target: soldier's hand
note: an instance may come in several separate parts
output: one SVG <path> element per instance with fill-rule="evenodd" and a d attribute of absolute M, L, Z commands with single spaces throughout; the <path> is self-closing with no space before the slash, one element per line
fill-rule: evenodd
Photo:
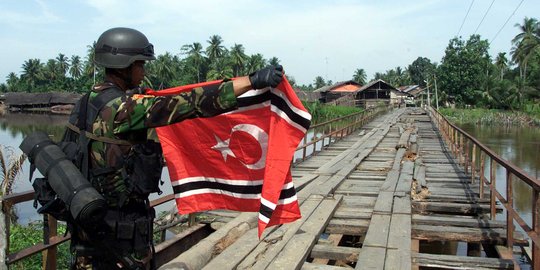
<path fill-rule="evenodd" d="M 252 73 L 249 75 L 249 79 L 254 90 L 255 89 L 261 89 L 269 86 L 271 87 L 275 87 L 282 81 L 283 73 L 283 68 L 280 64 L 276 66 L 269 66 L 267 67 Z"/>

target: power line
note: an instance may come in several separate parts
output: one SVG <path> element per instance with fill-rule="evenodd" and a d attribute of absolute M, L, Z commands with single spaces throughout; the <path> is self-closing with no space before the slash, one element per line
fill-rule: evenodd
<path fill-rule="evenodd" d="M 483 22 L 486 16 L 490 10 L 495 1 L 496 0 L 492 0 L 492 2 L 486 11 L 482 19 L 474 32 L 473 36 L 475 33 L 476 35 L 476 33 L 480 26 Z"/>
<path fill-rule="evenodd" d="M 456 35 L 456 37 L 458 37 L 463 26 L 468 16 L 473 4 L 475 0 L 472 0 L 470 5 L 467 11 L 466 15 L 463 20 L 461 25 Z"/>
<path fill-rule="evenodd" d="M 513 16 L 515 13 L 519 8 L 524 1 L 525 0 L 521 0 L 520 2 L 514 10 L 510 15 L 502 26 L 491 40 L 489 43 L 490 46 L 491 44 L 496 38 L 505 26 Z"/>

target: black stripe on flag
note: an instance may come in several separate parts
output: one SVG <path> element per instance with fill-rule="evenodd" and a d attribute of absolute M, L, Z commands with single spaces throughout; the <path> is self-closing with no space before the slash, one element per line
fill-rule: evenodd
<path fill-rule="evenodd" d="M 222 183 L 207 181 L 199 181 L 195 182 L 191 182 L 173 186 L 173 190 L 175 194 L 178 194 L 184 192 L 201 189 L 212 189 L 228 191 L 233 193 L 248 194 L 260 194 L 262 190 L 262 185 L 234 185 Z"/>
<path fill-rule="evenodd" d="M 237 99 L 239 107 L 245 107 L 253 105 L 262 103 L 266 101 L 271 100 L 271 104 L 275 106 L 286 114 L 292 121 L 305 128 L 306 130 L 309 129 L 310 123 L 311 121 L 294 112 L 288 105 L 285 100 L 283 100 L 280 96 L 273 94 L 270 90 L 263 93 L 255 96 L 243 97 Z"/>
<path fill-rule="evenodd" d="M 237 99 L 238 107 L 247 107 L 253 105 L 262 103 L 271 99 L 271 91 L 267 91 L 255 96 L 241 97 Z"/>
<path fill-rule="evenodd" d="M 274 94 L 272 94 L 271 100 L 271 104 L 275 106 L 285 113 L 292 121 L 305 128 L 306 130 L 309 129 L 310 124 L 310 120 L 307 119 L 301 116 L 294 112 L 282 98 Z"/>
<path fill-rule="evenodd" d="M 272 215 L 273 210 L 270 208 L 261 203 L 260 206 L 260 208 L 259 213 L 266 217 L 268 219 L 270 219 Z"/>
<path fill-rule="evenodd" d="M 294 186 L 291 185 L 291 187 L 287 189 L 282 189 L 280 195 L 279 199 L 282 200 L 286 199 L 291 198 L 296 195 L 296 192 Z"/>

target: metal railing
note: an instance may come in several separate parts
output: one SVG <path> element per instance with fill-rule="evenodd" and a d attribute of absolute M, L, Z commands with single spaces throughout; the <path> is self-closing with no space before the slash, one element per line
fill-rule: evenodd
<path fill-rule="evenodd" d="M 296 149 L 302 152 L 302 162 L 309 156 L 317 153 L 317 147 L 322 147 L 338 141 L 342 138 L 350 134 L 376 116 L 391 108 L 387 106 L 380 106 L 369 110 L 341 117 L 311 126 L 307 133 L 315 135 L 310 137 L 307 135 L 304 137 L 303 144 Z M 71 239 L 70 234 L 62 235 L 58 235 L 58 222 L 54 217 L 47 215 L 44 219 L 44 238 L 42 243 L 39 243 L 14 253 L 9 253 L 9 234 L 10 222 L 8 218 L 0 222 L 4 222 L 6 230 L 7 245 L 6 250 L 6 264 L 9 266 L 24 259 L 42 252 L 43 258 L 43 269 L 56 269 L 57 251 L 57 246 Z M 10 207 L 12 207 L 16 204 L 34 200 L 34 191 L 26 191 L 24 192 L 11 194 L 0 198 L 1 212 L 8 213 Z M 165 243 L 164 247 L 156 246 L 156 260 L 161 261 L 160 257 L 169 258 L 173 256 L 169 254 L 160 254 L 160 252 L 167 253 L 166 249 L 175 244 Z M 170 201 L 174 199 L 174 194 L 168 194 L 150 202 L 151 206 L 155 207 Z M 166 230 L 170 227 L 160 227 L 156 232 L 161 233 L 161 238 L 163 241 Z M 311 152 L 307 152 L 309 148 L 313 148 Z M 207 228 L 201 228 L 202 231 Z"/>
<path fill-rule="evenodd" d="M 447 143 L 451 151 L 461 166 L 463 166 L 466 174 L 471 176 L 471 183 L 475 183 L 479 178 L 479 195 L 482 200 L 484 197 L 484 190 L 487 186 L 490 192 L 490 219 L 495 220 L 497 211 L 497 202 L 503 206 L 506 211 L 507 240 L 506 245 L 509 250 L 513 251 L 515 226 L 514 221 L 525 232 L 532 242 L 532 249 L 531 264 L 534 269 L 540 269 L 540 180 L 529 175 L 520 168 L 510 162 L 505 160 L 473 137 L 455 125 L 450 123 L 442 114 L 430 107 L 431 116 L 435 119 L 439 129 Z M 513 188 L 513 180 L 521 181 L 531 188 L 532 196 L 532 225 L 527 224 L 524 219 L 515 208 L 513 199 L 515 194 Z M 497 181 L 505 181 L 506 188 L 505 194 L 501 194 L 497 189 Z M 497 167 L 505 169 L 505 179 L 497 179 Z M 489 164 L 489 171 L 488 176 L 486 176 L 486 164 Z"/>
<path fill-rule="evenodd" d="M 310 128 L 306 134 L 301 144 L 296 151 L 301 153 L 301 158 L 299 158 L 294 163 L 305 161 L 307 157 L 314 155 L 324 147 L 336 142 L 350 134 L 378 115 L 389 110 L 392 107 L 386 106 L 379 106 L 368 110 L 348 115 L 313 125 Z"/>
<path fill-rule="evenodd" d="M 10 222 L 9 218 L 5 218 L 5 220 L 0 222 L 4 222 L 6 231 L 6 239 L 7 243 L 6 250 L 6 263 L 8 266 L 43 251 L 43 269 L 56 269 L 57 249 L 58 245 L 70 240 L 71 236 L 68 234 L 59 236 L 57 231 L 58 227 L 58 223 L 56 219 L 50 215 L 46 215 L 44 218 L 44 238 L 42 243 L 39 243 L 14 253 L 9 253 L 9 248 Z M 16 204 L 34 200 L 34 190 L 24 192 L 11 194 L 0 198 L 2 207 L 1 211 L 4 213 L 8 213 L 10 208 Z M 151 201 L 151 207 L 155 207 L 170 201 L 174 199 L 174 194 L 170 194 Z M 164 235 L 168 227 L 166 227 L 154 232 L 154 233 L 158 232 L 162 234 L 161 239 L 164 239 Z"/>

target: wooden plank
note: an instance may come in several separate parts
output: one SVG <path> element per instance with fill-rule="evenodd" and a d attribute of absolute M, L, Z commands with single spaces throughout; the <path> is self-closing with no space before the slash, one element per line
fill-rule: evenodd
<path fill-rule="evenodd" d="M 384 265 L 384 269 L 390 269 L 411 270 L 412 268 L 412 263 L 411 259 L 410 250 L 408 252 L 403 250 L 389 249 L 387 249 L 387 251 Z"/>
<path fill-rule="evenodd" d="M 411 213 L 411 199 L 409 195 L 408 195 L 400 197 L 401 196 L 394 196 L 392 214 L 406 214 L 410 215 Z"/>
<path fill-rule="evenodd" d="M 381 191 L 385 191 L 392 192 L 395 190 L 399 177 L 400 171 L 399 173 L 399 169 L 393 169 L 388 172 L 388 173 L 384 183 L 382 185 L 380 189 Z"/>
<path fill-rule="evenodd" d="M 323 230 L 341 201 L 341 196 L 337 196 L 333 198 L 326 198 L 320 205 L 315 213 L 307 220 L 286 245 L 273 260 L 269 255 L 259 259 L 257 263 L 254 266 L 255 269 L 261 269 L 267 266 L 266 262 L 270 262 L 270 269 L 298 269 L 302 266 Z"/>
<path fill-rule="evenodd" d="M 369 227 L 367 231 L 365 239 L 363 243 L 363 248 L 368 246 L 377 247 L 385 247 L 387 246 L 389 230 L 390 226 L 391 215 L 373 214 Z"/>
<path fill-rule="evenodd" d="M 406 160 L 408 161 L 403 162 L 398 181 L 395 191 L 399 192 L 403 192 L 410 193 L 412 182 L 412 178 L 414 167 L 414 162 L 410 161 Z"/>
<path fill-rule="evenodd" d="M 360 251 L 357 263 L 355 269 L 368 269 L 377 270 L 384 269 L 384 265 L 386 256 L 386 248 L 380 247 L 363 247 Z"/>
<path fill-rule="evenodd" d="M 495 250 L 496 250 L 499 256 L 499 258 L 513 261 L 514 266 L 514 270 L 519 270 L 520 268 L 519 264 L 516 260 L 513 255 L 513 250 L 510 249 L 505 246 L 502 246 L 499 245 L 495 246 Z"/>
<path fill-rule="evenodd" d="M 342 260 L 348 262 L 357 262 L 360 249 L 358 248 L 337 246 L 321 245 L 317 244 L 312 248 L 310 258 L 324 258 L 326 261 L 331 260 Z M 314 261 L 312 262 L 316 263 L 321 264 L 321 263 Z"/>
<path fill-rule="evenodd" d="M 439 202 L 428 202 L 412 201 L 412 207 L 415 213 L 420 213 L 437 212 L 441 213 L 474 214 L 481 214 L 490 213 L 490 206 L 482 204 L 457 203 Z"/>
<path fill-rule="evenodd" d="M 378 196 L 373 209 L 373 213 L 377 213 L 384 214 L 384 213 L 389 214 L 392 212 L 393 201 L 394 193 L 393 191 L 381 191 Z"/>
<path fill-rule="evenodd" d="M 347 207 L 355 207 L 359 208 L 372 209 L 374 206 L 376 202 L 377 198 L 373 197 L 352 196 L 347 196 L 343 198 L 342 206 Z"/>
<path fill-rule="evenodd" d="M 332 219 L 327 226 L 325 232 L 331 234 L 340 234 L 349 235 L 360 236 L 365 234 L 369 226 L 370 220 L 364 220 L 358 219 L 360 220 L 337 219 Z"/>
<path fill-rule="evenodd" d="M 370 219 L 372 215 L 372 209 L 364 208 L 355 208 L 339 207 L 334 214 L 333 218 L 342 219 Z"/>
<path fill-rule="evenodd" d="M 304 262 L 304 263 L 301 268 L 301 270 L 344 270 L 344 268 L 343 267 L 327 265 L 316 264 L 314 263 Z"/>
<path fill-rule="evenodd" d="M 341 241 L 343 237 L 343 235 L 339 234 L 330 234 L 326 240 L 329 243 L 325 244 L 326 246 L 337 247 Z M 316 264 L 326 264 L 329 262 L 329 258 L 324 257 L 326 256 L 322 256 L 316 257 L 318 256 L 314 255 L 313 251 L 317 245 L 312 249 L 311 254 L 311 258 L 314 258 L 312 262 Z M 319 244 L 321 241 L 321 239 L 319 239 Z M 356 258 L 357 260 L 357 255 Z"/>
<path fill-rule="evenodd" d="M 506 241 L 506 230 L 499 228 L 473 228 L 449 226 L 416 225 L 413 225 L 412 230 L 412 237 L 416 239 L 435 241 L 433 240 L 450 241 L 481 242 L 503 245 Z M 515 244 L 528 244 L 528 243 L 521 233 L 517 232 L 514 235 Z"/>
<path fill-rule="evenodd" d="M 320 205 L 325 199 L 324 197 L 317 195 L 311 195 L 300 207 L 303 215 L 301 219 L 291 223 L 284 224 L 274 231 L 267 234 L 262 237 L 263 241 L 253 241 L 256 246 L 255 248 L 247 247 L 249 254 L 242 252 L 244 255 L 240 258 L 242 262 L 235 262 L 235 265 L 230 269 L 238 268 L 240 269 L 249 268 L 258 263 L 260 257 L 268 257 L 272 258 L 278 254 L 281 249 L 285 246 L 298 230 L 314 215 L 316 215 L 316 211 Z M 218 269 L 225 264 L 231 264 L 229 257 L 222 257 L 221 260 L 226 262 L 217 262 L 212 267 L 208 267 L 208 269 Z M 211 268 L 213 267 L 219 267 L 217 268 Z"/>
<path fill-rule="evenodd" d="M 413 224 L 420 225 L 450 226 L 465 227 L 497 228 L 505 228 L 506 226 L 505 222 L 501 221 L 482 219 L 475 217 L 470 216 L 450 215 L 424 215 L 414 214 L 412 217 Z"/>
<path fill-rule="evenodd" d="M 419 266 L 426 267 L 431 267 L 451 269 L 513 269 L 514 267 L 512 260 L 500 259 L 496 258 L 476 257 L 458 256 L 450 255 L 432 254 L 420 253 L 416 253 L 412 255 L 413 259 L 413 263 Z"/>
<path fill-rule="evenodd" d="M 401 148 L 408 148 L 409 144 L 409 138 L 411 134 L 411 130 L 405 130 L 401 136 L 399 140 L 397 145 L 396 146 L 395 145 L 396 149 Z"/>
<path fill-rule="evenodd" d="M 404 214 L 393 214 L 391 217 L 390 227 L 388 237 L 389 238 L 387 246 L 389 248 L 402 250 L 410 253 L 411 247 L 411 216 Z"/>

